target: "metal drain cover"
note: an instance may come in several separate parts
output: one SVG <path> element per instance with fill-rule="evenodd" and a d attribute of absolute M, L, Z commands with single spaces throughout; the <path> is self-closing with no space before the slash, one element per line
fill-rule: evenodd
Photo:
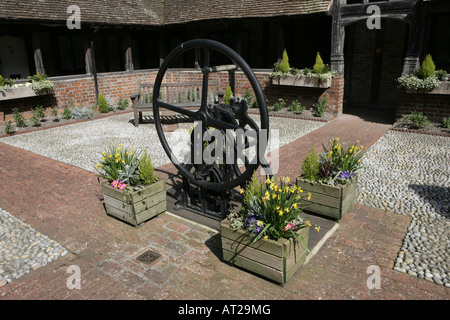
<path fill-rule="evenodd" d="M 139 255 L 136 259 L 141 262 L 147 265 L 149 265 L 153 263 L 159 258 L 162 256 L 158 253 L 154 252 L 150 250 L 148 250 L 143 253 Z"/>

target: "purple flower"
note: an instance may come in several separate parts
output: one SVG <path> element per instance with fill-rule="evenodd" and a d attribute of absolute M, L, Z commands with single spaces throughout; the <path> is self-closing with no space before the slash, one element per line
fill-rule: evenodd
<path fill-rule="evenodd" d="M 338 176 L 338 178 L 349 179 L 353 177 L 355 175 L 351 174 L 350 174 L 349 170 L 345 170 L 341 172 L 340 173 Z"/>

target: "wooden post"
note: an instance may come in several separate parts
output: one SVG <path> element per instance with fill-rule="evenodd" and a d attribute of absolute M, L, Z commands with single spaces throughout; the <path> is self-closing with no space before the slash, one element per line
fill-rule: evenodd
<path fill-rule="evenodd" d="M 131 30 L 127 29 L 125 31 L 124 38 L 125 58 L 125 70 L 128 71 L 133 71 L 134 69 L 132 54 L 131 42 L 130 31 Z"/>
<path fill-rule="evenodd" d="M 410 28 L 409 29 L 408 43 L 403 65 L 403 74 L 410 74 L 412 70 L 418 68 L 420 64 L 420 52 L 422 48 L 424 36 L 424 29 L 425 16 L 422 10 L 420 4 L 414 13 L 408 16 L 408 20 Z"/>
<path fill-rule="evenodd" d="M 161 66 L 167 54 L 167 42 L 166 44 L 167 39 L 165 36 L 165 35 L 164 31 L 160 31 L 159 34 L 159 40 L 158 38 L 159 46 L 160 65 Z"/>
<path fill-rule="evenodd" d="M 36 73 L 38 72 L 41 74 L 45 74 L 45 70 L 43 62 L 42 53 L 40 47 L 40 43 L 38 33 L 36 26 L 32 26 L 31 29 L 32 43 L 34 59 L 36 71 Z"/>
<path fill-rule="evenodd" d="M 285 44 L 284 33 L 283 22 L 279 22 L 277 27 L 278 35 L 278 42 L 277 51 L 278 61 L 276 62 L 280 63 L 282 61 L 283 53 L 283 52 L 285 48 Z"/>
<path fill-rule="evenodd" d="M 330 59 L 331 65 L 331 70 L 336 72 L 340 75 L 344 75 L 344 46 L 345 32 L 345 28 L 341 21 L 340 5 L 341 5 L 340 1 L 335 1 L 332 10 L 332 24 L 331 47 L 331 55 Z"/>

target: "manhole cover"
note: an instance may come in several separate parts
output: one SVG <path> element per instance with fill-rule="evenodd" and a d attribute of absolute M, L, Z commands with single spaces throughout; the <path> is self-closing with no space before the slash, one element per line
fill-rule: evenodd
<path fill-rule="evenodd" d="M 136 259 L 141 262 L 147 265 L 149 265 L 153 263 L 159 258 L 161 257 L 161 255 L 157 253 L 150 250 L 148 250 L 143 253 L 139 255 Z"/>

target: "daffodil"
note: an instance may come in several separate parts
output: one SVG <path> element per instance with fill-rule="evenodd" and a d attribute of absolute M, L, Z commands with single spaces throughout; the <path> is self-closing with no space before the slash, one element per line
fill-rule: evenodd
<path fill-rule="evenodd" d="M 311 198 L 311 193 L 308 193 L 307 198 L 307 200 L 310 200 Z"/>
<path fill-rule="evenodd" d="M 266 241 L 268 240 L 268 236 L 267 235 L 262 238 Z"/>
<path fill-rule="evenodd" d="M 320 230 L 320 226 L 316 226 L 315 229 L 316 232 L 319 232 Z"/>
<path fill-rule="evenodd" d="M 293 203 L 293 205 L 292 205 L 294 209 L 297 209 L 298 206 L 297 203 Z"/>

